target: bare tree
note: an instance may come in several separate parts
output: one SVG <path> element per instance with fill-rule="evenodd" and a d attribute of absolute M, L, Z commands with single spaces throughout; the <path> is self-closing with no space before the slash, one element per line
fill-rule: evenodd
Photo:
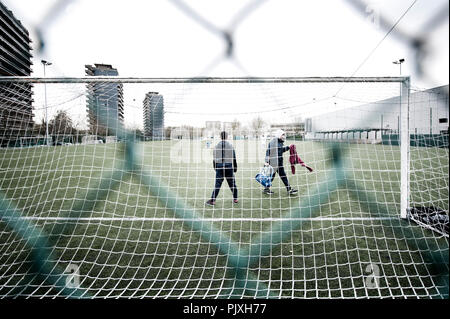
<path fill-rule="evenodd" d="M 35 123 L 33 128 L 34 134 L 39 135 L 45 135 L 46 133 L 46 123 L 44 119 L 42 119 L 41 123 Z"/>
<path fill-rule="evenodd" d="M 186 125 L 182 125 L 181 128 L 187 132 L 188 132 L 188 137 L 189 139 L 193 139 L 194 133 L 194 127 L 192 126 Z"/>
<path fill-rule="evenodd" d="M 171 137 L 171 135 L 172 131 L 176 128 L 174 127 L 169 126 L 164 128 L 164 133 L 165 139 L 170 139 Z"/>
<path fill-rule="evenodd" d="M 232 131 L 233 135 L 239 135 L 241 130 L 241 123 L 236 119 L 235 118 L 231 124 Z"/>
<path fill-rule="evenodd" d="M 259 116 L 255 118 L 254 118 L 251 123 L 251 128 L 252 128 L 256 138 L 259 138 L 262 132 L 263 128 L 265 124 L 264 120 Z"/>
<path fill-rule="evenodd" d="M 59 110 L 53 119 L 49 121 L 49 126 L 51 126 L 53 135 L 54 134 L 72 134 L 74 133 L 74 129 L 72 120 L 69 116 L 65 110 Z"/>

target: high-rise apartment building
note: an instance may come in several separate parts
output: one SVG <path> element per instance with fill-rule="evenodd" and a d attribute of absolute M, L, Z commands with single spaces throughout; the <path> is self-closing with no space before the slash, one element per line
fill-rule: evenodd
<path fill-rule="evenodd" d="M 145 97 L 143 102 L 144 132 L 146 138 L 153 140 L 160 140 L 164 139 L 164 100 L 162 95 L 158 94 L 158 92 L 148 92 Z"/>
<path fill-rule="evenodd" d="M 33 126 L 32 85 L 28 83 L 9 83 L 0 83 L 0 146 L 13 146 L 17 144 L 21 137 L 31 136 Z M 32 58 L 31 49 L 31 42 L 29 33 L 21 23 L 5 5 L 0 1 L 0 76 L 29 76 L 31 73 Z"/>
<path fill-rule="evenodd" d="M 87 88 L 88 92 L 87 97 L 87 109 L 90 133 L 96 135 L 104 136 L 115 135 L 115 129 L 117 125 L 123 125 L 124 119 L 123 92 L 123 84 L 114 82 L 103 81 L 101 82 L 96 82 L 88 83 Z M 90 65 L 85 65 L 86 76 L 118 76 L 118 70 L 107 64 L 94 64 L 94 66 Z"/>

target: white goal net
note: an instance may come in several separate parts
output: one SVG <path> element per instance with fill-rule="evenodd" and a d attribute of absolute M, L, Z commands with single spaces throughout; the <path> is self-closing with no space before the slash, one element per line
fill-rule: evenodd
<path fill-rule="evenodd" d="M 138 79 L 88 77 L 54 79 L 0 78 L 0 297 L 189 298 L 448 298 L 448 87 L 422 91 L 409 90 L 409 78 L 234 78 Z M 264 187 L 256 177 L 266 163 L 274 168 L 275 176 L 269 176 L 271 187 Z M 223 155 L 231 144 L 233 155 Z"/>

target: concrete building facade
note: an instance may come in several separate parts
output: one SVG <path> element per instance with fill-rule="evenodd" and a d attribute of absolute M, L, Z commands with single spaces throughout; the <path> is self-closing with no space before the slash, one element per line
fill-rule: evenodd
<path fill-rule="evenodd" d="M 90 134 L 103 136 L 114 135 L 115 130 L 117 125 L 123 125 L 124 121 L 123 83 L 106 82 L 93 82 L 87 84 L 87 111 Z M 94 64 L 94 66 L 90 65 L 85 65 L 85 71 L 87 76 L 118 76 L 118 70 L 107 64 Z"/>
<path fill-rule="evenodd" d="M 397 140 L 400 130 L 400 98 L 396 96 L 391 98 L 333 112 L 306 119 L 306 139 L 319 140 L 332 140 L 362 143 L 383 143 L 383 137 L 392 136 Z M 419 137 L 427 136 L 448 135 L 449 126 L 448 121 L 449 116 L 448 85 L 425 90 L 411 92 L 409 96 L 409 133 Z"/>
<path fill-rule="evenodd" d="M 148 92 L 145 96 L 143 103 L 143 109 L 144 131 L 145 138 L 149 140 L 164 140 L 164 97 L 157 92 Z"/>
<path fill-rule="evenodd" d="M 28 83 L 0 83 L 0 146 L 15 146 L 21 138 L 31 136 L 34 123 L 33 117 L 32 94 L 32 85 Z M 29 76 L 31 73 L 32 58 L 31 49 L 31 40 L 28 31 L 14 15 L 4 4 L 0 2 L 0 76 Z"/>

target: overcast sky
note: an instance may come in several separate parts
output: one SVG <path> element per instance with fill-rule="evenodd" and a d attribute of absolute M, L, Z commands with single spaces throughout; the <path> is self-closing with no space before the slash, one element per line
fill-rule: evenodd
<path fill-rule="evenodd" d="M 382 0 L 368 2 L 364 12 L 359 11 L 343 0 L 319 0 L 309 1 L 287 0 L 269 0 L 260 2 L 239 0 L 214 1 L 208 0 L 184 0 L 203 20 L 196 20 L 180 8 L 176 1 L 162 0 L 143 1 L 139 0 L 78 0 L 66 1 L 66 5 L 55 15 L 48 15 L 56 0 L 1 0 L 29 30 L 35 47 L 38 43 L 35 28 L 40 27 L 45 40 L 45 51 L 33 50 L 33 76 L 43 76 L 43 69 L 40 59 L 46 59 L 54 64 L 46 69 L 46 76 L 84 76 L 84 64 L 108 63 L 117 68 L 120 76 L 135 77 L 243 76 L 398 76 L 400 67 L 391 62 L 400 58 L 407 59 L 402 66 L 402 74 L 411 76 L 413 87 L 425 88 L 448 84 L 449 73 L 448 14 L 443 23 L 426 35 L 428 53 L 424 61 L 427 77 L 419 78 L 415 72 L 415 52 L 393 32 L 383 40 L 388 30 L 379 25 L 378 17 L 382 16 L 394 23 L 414 4 L 394 29 L 412 35 L 421 35 L 424 28 L 448 0 L 399 0 L 394 1 Z M 233 59 L 224 58 L 226 43 L 217 30 L 233 30 Z M 242 8 L 251 3 L 258 3 L 243 19 L 235 19 Z M 141 99 L 135 103 L 141 105 Z"/>

